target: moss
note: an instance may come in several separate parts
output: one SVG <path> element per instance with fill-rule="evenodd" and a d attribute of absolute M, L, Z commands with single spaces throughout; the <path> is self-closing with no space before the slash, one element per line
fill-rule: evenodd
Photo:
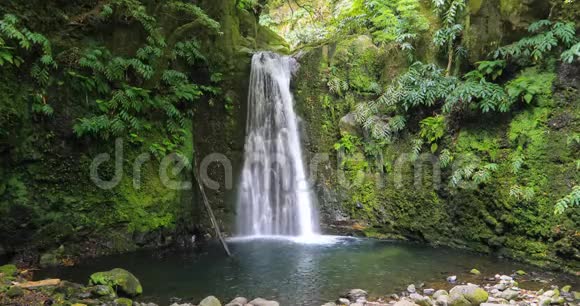
<path fill-rule="evenodd" d="M 133 301 L 131 299 L 125 298 L 119 298 L 114 300 L 115 305 L 120 306 L 131 306 L 133 305 Z"/>
<path fill-rule="evenodd" d="M 2 274 L 5 278 L 10 280 L 15 278 L 14 277 L 17 275 L 18 271 L 17 267 L 15 265 L 10 264 L 6 265 L 0 266 L 0 274 Z"/>
<path fill-rule="evenodd" d="M 98 272 L 91 275 L 89 281 L 90 285 L 101 285 L 110 286 L 114 288 L 124 294 L 133 297 L 142 294 L 143 289 L 138 279 L 134 275 L 127 271 L 122 269 L 117 268 L 112 270 L 104 272 Z"/>
<path fill-rule="evenodd" d="M 13 286 L 4 294 L 10 298 L 14 298 L 19 297 L 24 295 L 24 290 L 21 288 L 17 286 Z"/>

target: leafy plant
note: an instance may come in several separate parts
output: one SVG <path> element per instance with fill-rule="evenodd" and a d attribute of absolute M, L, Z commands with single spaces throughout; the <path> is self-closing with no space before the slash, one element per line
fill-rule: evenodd
<path fill-rule="evenodd" d="M 491 77 L 492 80 L 495 80 L 502 75 L 504 70 L 506 67 L 506 61 L 502 60 L 497 60 L 493 61 L 480 61 L 476 63 L 477 65 L 477 71 L 479 71 L 483 76 L 487 77 Z"/>
<path fill-rule="evenodd" d="M 497 49 L 493 54 L 494 58 L 499 59 L 519 60 L 523 63 L 529 61 L 535 63 L 543 59 L 560 45 L 567 48 L 572 48 L 566 53 L 561 56 L 564 61 L 571 62 L 578 51 L 576 47 L 571 47 L 577 42 L 575 26 L 574 23 L 554 22 L 547 20 L 541 20 L 531 24 L 528 28 L 528 32 L 533 35 L 522 39 L 512 44 Z"/>
<path fill-rule="evenodd" d="M 456 54 L 461 54 L 463 49 L 461 47 L 459 43 L 459 39 L 463 31 L 463 27 L 459 22 L 460 15 L 466 7 L 465 0 L 433 0 L 433 4 L 435 5 L 435 10 L 439 15 L 444 24 L 435 34 L 433 40 L 435 45 L 446 50 L 448 61 L 446 72 L 447 77 L 450 75 L 454 60 Z"/>
<path fill-rule="evenodd" d="M 527 202 L 532 200 L 535 196 L 535 192 L 533 188 L 531 187 L 527 187 L 518 185 L 515 185 L 511 186 L 509 194 L 513 197 L 519 200 L 525 201 Z"/>
<path fill-rule="evenodd" d="M 336 151 L 345 150 L 346 153 L 349 154 L 353 153 L 356 148 L 361 144 L 360 139 L 356 136 L 352 135 L 348 133 L 344 133 L 339 141 L 339 142 L 334 145 L 334 148 Z"/>
<path fill-rule="evenodd" d="M 425 139 L 431 144 L 431 152 L 434 153 L 437 151 L 438 147 L 437 141 L 441 139 L 445 134 L 446 130 L 446 126 L 445 117 L 438 115 L 439 116 L 429 117 L 421 121 L 420 124 L 421 128 L 420 135 Z"/>
<path fill-rule="evenodd" d="M 439 157 L 439 163 L 442 168 L 446 168 L 450 165 L 454 158 L 451 152 L 447 149 L 443 149 Z"/>
<path fill-rule="evenodd" d="M 576 207 L 580 205 L 580 186 L 578 185 L 577 185 L 573 187 L 572 192 L 561 199 L 556 203 L 555 210 L 555 214 L 563 214 L 567 209 L 572 207 Z"/>
<path fill-rule="evenodd" d="M 566 62 L 566 63 L 570 64 L 574 62 L 574 60 L 578 60 L 580 57 L 580 42 L 578 42 L 571 47 L 567 50 L 562 53 L 561 56 L 562 61 Z"/>

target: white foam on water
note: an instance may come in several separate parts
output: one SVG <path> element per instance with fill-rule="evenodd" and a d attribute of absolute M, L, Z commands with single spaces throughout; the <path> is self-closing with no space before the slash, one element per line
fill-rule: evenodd
<path fill-rule="evenodd" d="M 251 236 L 246 236 L 232 237 L 227 239 L 228 242 L 237 243 L 241 243 L 253 241 L 287 241 L 299 244 L 318 245 L 331 245 L 346 241 L 360 240 L 359 238 L 349 237 L 344 236 L 324 235 L 296 236 L 274 235 L 255 235 Z"/>

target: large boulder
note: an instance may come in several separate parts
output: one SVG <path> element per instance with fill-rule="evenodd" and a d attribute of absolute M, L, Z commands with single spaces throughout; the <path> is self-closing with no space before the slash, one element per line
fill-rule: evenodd
<path fill-rule="evenodd" d="M 273 301 L 267 300 L 261 298 L 257 298 L 253 300 L 248 303 L 254 306 L 280 306 L 280 305 L 277 301 Z"/>
<path fill-rule="evenodd" d="M 102 272 L 98 272 L 91 275 L 89 281 L 90 285 L 103 285 L 110 286 L 118 291 L 120 293 L 132 297 L 142 294 L 143 290 L 141 285 L 139 281 L 133 274 L 128 271 L 118 268 L 108 271 Z"/>
<path fill-rule="evenodd" d="M 486 302 L 489 296 L 487 292 L 483 289 L 478 286 L 474 285 L 460 285 L 462 286 L 457 286 L 451 289 L 449 299 L 449 305 L 454 306 L 478 306 L 482 303 Z"/>
<path fill-rule="evenodd" d="M 227 304 L 224 306 L 243 306 L 247 304 L 248 304 L 248 300 L 244 297 L 237 297 L 231 301 Z"/>
<path fill-rule="evenodd" d="M 199 303 L 199 306 L 221 306 L 221 302 L 214 296 L 208 296 Z"/>
<path fill-rule="evenodd" d="M 341 135 L 348 134 L 359 137 L 362 137 L 363 135 L 362 129 L 356 120 L 355 115 L 352 111 L 340 119 L 339 124 L 339 128 Z"/>

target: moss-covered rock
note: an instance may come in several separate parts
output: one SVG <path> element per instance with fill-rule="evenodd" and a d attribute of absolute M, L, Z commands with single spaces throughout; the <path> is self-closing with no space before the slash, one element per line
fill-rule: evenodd
<path fill-rule="evenodd" d="M 10 298 L 14 298 L 19 297 L 24 295 L 24 290 L 21 288 L 17 286 L 13 286 L 4 294 Z"/>
<path fill-rule="evenodd" d="M 133 301 L 131 299 L 125 298 L 117 298 L 119 299 L 115 299 L 113 305 L 116 306 L 131 306 L 133 305 Z"/>
<path fill-rule="evenodd" d="M 4 278 L 12 279 L 18 274 L 18 270 L 16 266 L 12 264 L 10 264 L 6 265 L 0 266 L 0 274 L 2 274 Z"/>
<path fill-rule="evenodd" d="M 477 306 L 487 301 L 489 294 L 483 289 L 475 285 L 463 285 L 461 286 L 457 286 L 451 289 L 449 293 L 449 305 L 454 306 Z"/>
<path fill-rule="evenodd" d="M 199 303 L 199 306 L 221 306 L 221 302 L 214 296 L 209 296 L 205 298 Z"/>
<path fill-rule="evenodd" d="M 98 272 L 91 275 L 89 280 L 89 284 L 94 285 L 102 285 L 109 286 L 113 288 L 122 294 L 131 297 L 137 296 L 143 293 L 143 289 L 139 281 L 133 274 L 128 271 L 118 268 L 108 271 L 102 272 Z"/>

